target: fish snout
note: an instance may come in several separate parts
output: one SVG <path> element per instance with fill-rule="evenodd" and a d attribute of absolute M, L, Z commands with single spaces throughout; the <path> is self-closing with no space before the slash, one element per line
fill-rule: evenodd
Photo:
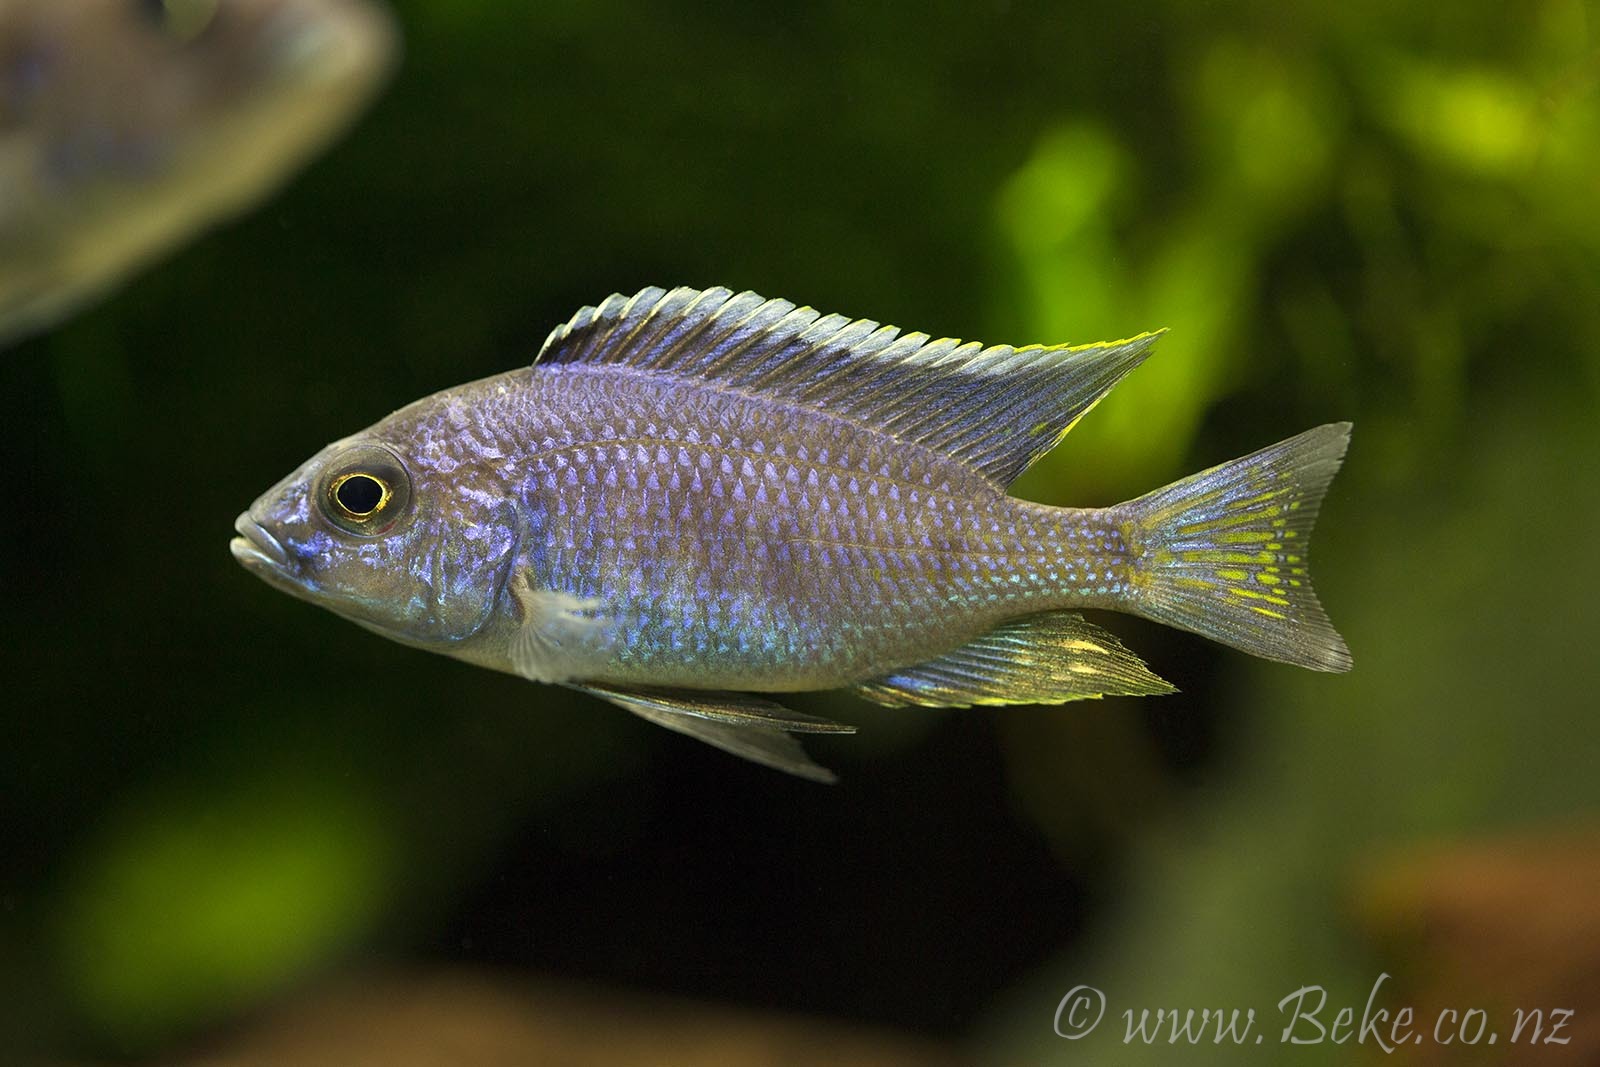
<path fill-rule="evenodd" d="M 231 540 L 229 548 L 235 559 L 248 568 L 262 568 L 281 573 L 290 569 L 288 554 L 282 544 L 275 536 L 252 517 L 248 511 L 239 515 L 233 527 L 239 535 Z"/>
<path fill-rule="evenodd" d="M 308 3 L 298 2 L 278 3 L 262 30 L 261 43 L 272 69 L 281 77 L 328 87 L 369 85 L 382 76 L 392 62 L 398 35 L 385 11 L 365 0 Z"/>

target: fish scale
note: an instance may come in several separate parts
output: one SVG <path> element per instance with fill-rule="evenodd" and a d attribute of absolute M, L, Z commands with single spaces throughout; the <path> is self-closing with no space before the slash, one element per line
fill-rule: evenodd
<path fill-rule="evenodd" d="M 1313 519 L 1348 442 L 1347 424 L 1323 426 L 1110 509 L 1053 508 L 1008 497 L 1007 486 L 1145 358 L 1156 335 L 1090 346 L 984 346 L 915 334 L 724 289 L 649 289 L 583 309 L 551 334 L 534 366 L 429 396 L 317 454 L 239 517 L 233 553 L 269 582 L 403 643 L 593 694 L 659 724 L 774 768 L 829 781 L 789 734 L 851 729 L 782 708 L 763 694 L 846 687 L 879 704 L 926 706 L 1035 703 L 1170 692 L 1172 688 L 1076 608 L 1105 608 L 1140 614 L 1264 656 L 1320 670 L 1348 670 L 1350 656 L 1311 591 L 1304 555 Z"/>
<path fill-rule="evenodd" d="M 946 456 L 792 406 L 776 407 L 736 393 L 713 393 L 682 403 L 683 386 L 601 368 L 533 375 L 519 372 L 489 380 L 461 404 L 483 412 L 483 426 L 540 426 L 537 438 L 503 441 L 487 456 L 475 456 L 472 433 L 433 434 L 453 456 L 450 470 L 475 461 L 525 481 L 507 485 L 539 519 L 535 545 L 537 585 L 606 603 L 618 628 L 614 679 L 778 691 L 844 685 L 880 668 L 918 661 L 991 626 L 1023 603 L 1036 610 L 1105 604 L 1120 586 L 1116 581 L 1073 587 L 1079 575 L 1107 575 L 1126 564 L 1125 553 L 1085 554 L 1081 546 L 1120 544 L 1120 533 L 1093 512 L 1046 509 L 1010 498 Z M 523 456 L 514 467 L 497 462 L 501 452 Z M 817 571 L 829 574 L 826 584 L 806 580 Z M 561 412 L 558 425 L 534 413 Z"/>

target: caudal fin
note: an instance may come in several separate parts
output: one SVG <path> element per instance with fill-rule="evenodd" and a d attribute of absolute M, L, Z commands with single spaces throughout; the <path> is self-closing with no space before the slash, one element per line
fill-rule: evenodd
<path fill-rule="evenodd" d="M 1348 649 L 1327 618 L 1312 589 L 1307 563 L 1309 539 L 1320 503 L 1346 452 L 1351 427 L 1348 422 L 1321 426 L 1237 460 L 1206 470 L 1120 506 L 1139 557 L 1128 608 L 1146 617 L 1205 636 L 1255 655 L 1322 671 L 1348 671 L 1352 664 Z"/>

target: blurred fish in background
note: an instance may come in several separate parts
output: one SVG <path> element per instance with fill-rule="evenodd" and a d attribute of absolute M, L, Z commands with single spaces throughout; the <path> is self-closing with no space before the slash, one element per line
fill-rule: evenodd
<path fill-rule="evenodd" d="M 349 123 L 372 96 L 392 64 L 398 38 L 386 9 L 361 0 L 0 0 L 0 343 L 46 327 L 199 229 L 242 211 L 274 189 Z"/>

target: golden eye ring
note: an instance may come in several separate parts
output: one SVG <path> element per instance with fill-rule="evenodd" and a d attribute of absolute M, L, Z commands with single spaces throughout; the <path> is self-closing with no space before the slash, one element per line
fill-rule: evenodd
<path fill-rule="evenodd" d="M 372 472 L 355 470 L 343 473 L 330 482 L 328 489 L 329 501 L 344 517 L 356 521 L 368 520 L 381 513 L 388 505 L 393 496 L 393 490 L 387 481 Z"/>
<path fill-rule="evenodd" d="M 345 533 L 359 537 L 386 536 L 410 515 L 411 481 L 404 463 L 396 453 L 381 444 L 361 443 L 333 456 L 320 474 L 314 498 L 318 509 L 326 521 Z"/>

